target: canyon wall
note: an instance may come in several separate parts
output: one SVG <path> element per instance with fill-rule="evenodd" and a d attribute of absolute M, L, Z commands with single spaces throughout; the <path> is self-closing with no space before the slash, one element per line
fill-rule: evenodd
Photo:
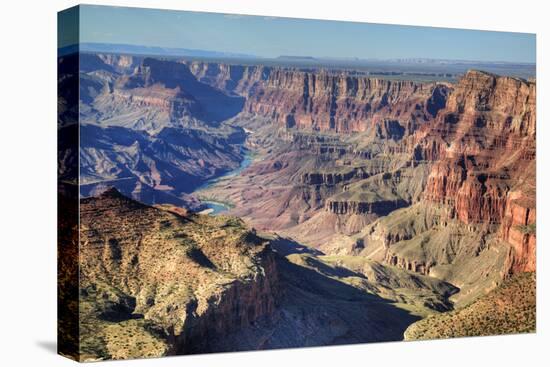
<path fill-rule="evenodd" d="M 536 84 L 514 78 L 497 76 L 483 72 L 469 71 L 457 84 L 448 99 L 447 104 L 434 121 L 432 131 L 439 133 L 437 137 L 425 136 L 423 144 L 440 144 L 441 148 L 437 149 L 439 156 L 430 174 L 425 192 L 425 200 L 447 205 L 451 208 L 450 215 L 468 225 L 491 224 L 501 225 L 500 237 L 514 246 L 510 268 L 512 272 L 520 270 L 534 271 L 535 249 L 535 232 L 528 227 L 535 224 L 535 154 Z"/>
<path fill-rule="evenodd" d="M 434 117 L 444 105 L 446 97 L 451 89 L 449 84 L 426 83 L 400 80 L 389 80 L 324 72 L 313 72 L 274 67 L 225 65 L 196 62 L 192 62 L 189 68 L 199 80 L 225 90 L 247 97 L 243 112 L 270 118 L 283 126 L 290 128 L 343 132 L 345 133 L 365 131 L 376 123 L 387 119 L 401 121 L 405 129 L 412 131 L 420 124 Z"/>
<path fill-rule="evenodd" d="M 508 253 L 503 264 L 496 265 L 506 275 L 535 270 L 536 219 L 535 130 L 535 84 L 519 79 L 499 76 L 477 71 L 469 71 L 454 87 L 445 106 L 434 119 L 403 141 L 403 151 L 412 152 L 413 163 L 427 162 L 430 169 L 419 206 L 436 209 L 418 217 L 419 211 L 414 215 L 410 211 L 398 211 L 366 231 L 372 243 L 381 243 L 386 248 L 384 262 L 408 269 L 415 269 L 420 264 L 423 273 L 439 264 L 468 262 L 494 246 Z M 451 247 L 441 248 L 437 241 L 445 241 Z M 415 224 L 417 222 L 432 223 L 428 226 Z M 419 230 L 411 230 L 418 225 Z M 465 263 L 461 267 L 469 269 Z"/>
<path fill-rule="evenodd" d="M 368 143 L 351 144 L 325 137 L 291 134 L 288 141 L 301 150 L 317 151 L 320 156 L 331 155 L 336 165 L 346 162 L 372 161 L 385 154 L 395 163 L 385 163 L 380 173 L 405 167 L 428 166 L 427 176 L 418 175 L 407 184 L 421 187 L 424 205 L 442 205 L 440 223 L 455 219 L 475 231 L 485 228 L 513 246 L 507 265 L 510 272 L 534 269 L 535 217 L 534 196 L 535 125 L 535 116 L 536 84 L 517 78 L 503 77 L 480 71 L 468 71 L 456 84 L 387 80 L 335 73 L 260 66 L 242 66 L 193 62 L 188 65 L 198 79 L 223 90 L 247 97 L 242 114 L 262 117 L 292 131 L 298 130 L 343 133 L 344 137 L 349 133 L 364 133 L 374 142 L 378 141 L 384 147 L 379 149 Z M 420 196 L 393 197 L 389 200 L 371 201 L 354 201 L 352 193 L 337 194 L 343 189 L 365 196 L 353 182 L 367 179 L 372 175 L 360 167 L 331 170 L 316 168 L 301 174 L 301 184 L 311 187 L 332 187 L 330 193 L 338 198 L 320 198 L 326 210 L 334 215 L 379 213 L 384 215 L 416 201 Z M 388 262 L 412 264 L 412 260 L 395 258 L 389 253 Z M 368 192 L 378 190 L 372 184 Z M 407 162 L 399 163 L 405 155 Z M 283 167 L 289 162 L 278 162 Z"/>
<path fill-rule="evenodd" d="M 198 81 L 185 64 L 172 61 L 147 58 L 136 60 L 130 57 L 84 54 L 81 63 L 81 77 L 82 81 L 80 89 L 84 121 L 114 123 L 135 129 L 155 131 L 167 126 L 182 126 L 198 120 L 214 126 L 240 112 L 243 108 L 244 98 L 237 96 L 230 96 L 216 88 Z"/>
<path fill-rule="evenodd" d="M 283 140 L 286 148 L 312 153 L 301 156 L 286 152 L 253 170 L 262 176 L 287 174 L 295 186 L 280 191 L 282 205 L 272 205 L 276 223 L 282 226 L 307 220 L 320 209 L 336 215 L 377 213 L 384 215 L 421 200 L 427 205 L 435 204 L 445 207 L 443 221 L 455 219 L 471 228 L 488 226 L 513 247 L 509 262 L 510 271 L 530 270 L 534 267 L 535 217 L 535 112 L 536 83 L 510 77 L 502 77 L 479 71 L 469 71 L 455 84 L 381 79 L 350 75 L 344 72 L 314 71 L 256 65 L 234 65 L 193 61 L 166 61 L 98 56 L 105 66 L 123 74 L 113 82 L 114 90 L 96 97 L 94 106 L 101 106 L 102 98 L 129 100 L 114 105 L 144 106 L 158 114 L 148 116 L 150 121 L 169 119 L 172 123 L 190 116 L 213 124 L 239 111 L 241 118 L 259 118 L 284 128 L 277 138 Z M 390 178 L 363 185 L 353 184 L 377 175 L 386 175 Z M 306 216 L 299 212 L 282 215 L 293 206 L 310 211 Z M 212 115 L 212 103 L 228 105 Z M 297 131 L 317 131 L 321 134 L 296 134 Z M 303 204 L 289 204 L 297 197 L 302 198 Z M 407 172 L 406 176 L 392 175 L 397 172 Z M 285 156 L 300 162 L 284 161 Z M 386 195 L 370 195 L 386 190 Z M 365 138 L 352 139 L 358 133 Z M 289 222 L 281 221 L 288 214 Z M 369 200 L 356 200 L 367 196 Z"/>
<path fill-rule="evenodd" d="M 536 198 L 534 195 L 529 197 L 521 192 L 509 192 L 506 208 L 501 228 L 501 237 L 512 245 L 508 259 L 507 266 L 511 273 L 515 273 L 525 271 L 536 271 Z"/>
<path fill-rule="evenodd" d="M 196 210 L 200 208 L 200 202 L 188 194 L 210 178 L 237 167 L 242 159 L 240 147 L 246 136 L 242 128 L 225 127 L 219 128 L 219 123 L 241 111 L 245 100 L 239 96 L 229 96 L 221 90 L 197 81 L 186 65 L 173 61 L 122 55 L 83 53 L 80 58 L 79 129 L 81 146 L 80 153 L 80 172 L 81 193 L 85 196 L 95 195 L 112 185 L 125 194 L 146 203 L 169 203 Z M 66 104 L 62 99 L 60 105 Z"/>

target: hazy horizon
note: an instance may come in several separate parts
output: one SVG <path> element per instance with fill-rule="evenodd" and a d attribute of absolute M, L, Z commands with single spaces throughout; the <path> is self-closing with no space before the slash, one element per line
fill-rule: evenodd
<path fill-rule="evenodd" d="M 427 27 L 291 18 L 256 16 L 230 14 L 89 5 L 80 5 L 80 43 L 96 43 L 128 45 L 146 47 L 179 48 L 248 55 L 265 58 L 276 58 L 282 55 L 319 58 L 356 59 L 434 59 L 466 61 L 525 63 L 536 64 L 536 38 L 534 34 Z M 71 40 L 59 39 L 59 47 L 71 46 Z"/>

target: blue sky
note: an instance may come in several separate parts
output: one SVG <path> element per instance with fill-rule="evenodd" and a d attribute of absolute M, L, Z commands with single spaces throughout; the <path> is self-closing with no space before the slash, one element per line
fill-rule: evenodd
<path fill-rule="evenodd" d="M 263 57 L 275 57 L 283 55 L 326 57 L 389 58 L 432 58 L 489 61 L 528 62 L 534 63 L 536 59 L 534 34 L 389 25 L 349 22 L 221 14 L 87 5 L 81 6 L 80 19 L 80 42 L 114 43 L 166 47 L 187 48 L 226 52 L 251 54 Z"/>

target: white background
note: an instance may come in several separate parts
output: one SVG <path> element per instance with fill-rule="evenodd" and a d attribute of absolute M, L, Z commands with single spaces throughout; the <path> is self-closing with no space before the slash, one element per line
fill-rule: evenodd
<path fill-rule="evenodd" d="M 1 3 L 0 113 L 0 365 L 64 366 L 74 363 L 55 354 L 56 326 L 56 18 L 57 11 L 76 4 L 76 1 L 41 1 L 5 0 Z M 550 280 L 548 276 L 548 221 L 549 197 L 545 189 L 550 187 L 548 160 L 550 141 L 548 124 L 549 76 L 550 72 L 548 10 L 544 8 L 544 1 L 420 0 L 351 1 L 261 0 L 119 1 L 89 1 L 89 3 L 296 17 L 527 32 L 537 33 L 538 201 L 538 333 L 534 335 L 471 338 L 445 341 L 381 343 L 356 346 L 314 348 L 277 351 L 174 357 L 164 359 L 114 362 L 118 366 L 166 366 L 170 365 L 207 366 L 218 364 L 226 366 L 365 365 L 387 365 L 504 366 L 541 365 L 543 360 L 548 363 L 550 339 L 548 292 Z"/>

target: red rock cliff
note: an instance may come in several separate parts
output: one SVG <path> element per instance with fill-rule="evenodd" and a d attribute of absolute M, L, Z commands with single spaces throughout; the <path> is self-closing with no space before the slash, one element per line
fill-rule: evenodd
<path fill-rule="evenodd" d="M 424 200 L 448 206 L 449 215 L 468 225 L 489 224 L 497 230 L 502 224 L 501 238 L 513 245 L 515 253 L 510 265 L 514 270 L 531 269 L 534 262 L 534 234 L 526 234 L 517 229 L 533 224 L 535 219 L 524 219 L 523 211 L 534 217 L 534 191 L 525 190 L 527 186 L 534 186 L 536 99 L 536 84 L 517 78 L 499 76 L 479 71 L 469 71 L 454 85 L 380 79 L 325 72 L 313 72 L 279 68 L 192 63 L 189 68 L 199 80 L 229 92 L 245 96 L 244 113 L 262 116 L 289 128 L 342 132 L 359 132 L 371 129 L 378 138 L 399 140 L 401 143 L 392 148 L 397 152 L 409 152 L 413 161 L 426 161 L 434 163 L 424 191 Z M 526 199 L 520 202 L 510 193 L 519 191 Z M 522 176 L 525 171 L 531 172 Z"/>
<path fill-rule="evenodd" d="M 449 84 L 424 83 L 399 80 L 389 80 L 324 72 L 309 72 L 292 69 L 270 67 L 226 65 L 203 63 L 190 63 L 190 69 L 199 80 L 230 92 L 248 97 L 243 110 L 247 113 L 267 117 L 283 125 L 300 129 L 329 130 L 340 132 L 351 132 L 364 131 L 375 124 L 388 119 L 401 121 L 408 131 L 412 131 L 421 123 L 431 120 L 444 105 L 450 88 Z"/>
<path fill-rule="evenodd" d="M 536 203 L 534 197 L 526 195 L 521 192 L 514 191 L 509 194 L 503 222 L 501 228 L 501 237 L 512 245 L 508 259 L 507 268 L 511 274 L 524 271 L 536 271 Z"/>
<path fill-rule="evenodd" d="M 511 272 L 534 270 L 535 258 L 535 235 L 534 231 L 535 215 L 535 124 L 536 118 L 535 103 L 536 97 L 535 84 L 514 78 L 497 76 L 483 72 L 469 71 L 459 82 L 449 97 L 445 108 L 440 111 L 429 133 L 423 136 L 418 146 L 438 145 L 436 160 L 425 190 L 425 200 L 446 204 L 452 208 L 450 214 L 466 224 L 488 223 L 501 225 L 500 236 L 514 247 L 509 261 Z"/>

